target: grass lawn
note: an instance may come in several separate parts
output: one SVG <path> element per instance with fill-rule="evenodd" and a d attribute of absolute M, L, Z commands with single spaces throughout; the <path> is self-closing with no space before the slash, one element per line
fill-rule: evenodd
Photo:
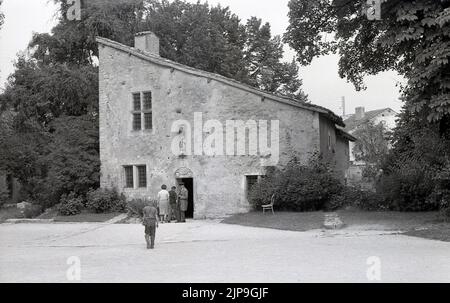
<path fill-rule="evenodd" d="M 354 210 L 337 211 L 340 217 L 348 227 L 359 227 L 365 229 L 391 230 L 408 231 L 418 228 L 430 227 L 438 223 L 438 212 L 399 212 L 387 211 L 373 212 Z"/>
<path fill-rule="evenodd" d="M 78 215 L 72 216 L 59 216 L 56 210 L 51 210 L 36 218 L 39 219 L 54 219 L 54 222 L 79 223 L 100 223 L 108 221 L 120 215 L 120 213 L 113 213 L 99 214 L 84 212 Z M 19 209 L 15 208 L 0 208 L 0 223 L 4 223 L 9 219 L 18 219 L 23 218 Z"/>
<path fill-rule="evenodd" d="M 440 223 L 442 224 L 437 224 L 427 229 L 419 230 L 413 230 L 405 233 L 405 235 L 424 238 L 429 239 L 444 241 L 446 242 L 450 242 L 450 223 Z"/>
<path fill-rule="evenodd" d="M 445 223 L 440 220 L 438 212 L 373 212 L 351 211 L 340 211 L 339 215 L 344 222 L 350 227 L 355 228 L 378 230 L 392 230 L 401 231 L 405 235 L 443 241 L 450 242 L 450 223 Z"/>
<path fill-rule="evenodd" d="M 225 219 L 222 223 L 229 224 L 234 224 L 238 225 L 256 227 L 277 229 L 293 231 L 306 231 L 323 228 L 322 227 L 324 220 L 324 212 L 295 213 L 293 212 L 277 212 L 273 215 L 268 213 L 264 215 L 260 212 L 252 212 L 245 214 L 238 214 Z"/>
<path fill-rule="evenodd" d="M 108 221 L 114 218 L 121 213 L 111 213 L 99 214 L 91 213 L 87 211 L 83 211 L 81 214 L 72 216 L 64 216 L 58 215 L 58 211 L 52 208 L 37 218 L 40 219 L 54 219 L 54 222 L 78 223 L 95 223 L 99 222 L 100 223 Z"/>
<path fill-rule="evenodd" d="M 370 212 L 355 210 L 343 210 L 338 212 L 340 218 L 345 224 L 345 228 L 350 229 L 366 230 L 389 231 L 398 231 L 402 232 L 406 235 L 444 241 L 450 241 L 450 223 L 444 223 L 439 221 L 438 212 Z M 232 216 L 224 220 L 223 223 L 255 227 L 269 228 L 293 231 L 305 231 L 323 228 L 325 213 L 321 212 L 298 213 L 290 212 L 276 212 L 275 215 L 268 214 L 264 215 L 260 212 L 252 212 L 247 214 L 241 214 Z"/>
<path fill-rule="evenodd" d="M 83 213 L 78 215 L 72 216 L 59 216 L 55 217 L 54 221 L 56 222 L 77 223 L 100 223 L 108 221 L 122 214 L 118 213 L 109 213 L 103 214 L 87 213 Z"/>

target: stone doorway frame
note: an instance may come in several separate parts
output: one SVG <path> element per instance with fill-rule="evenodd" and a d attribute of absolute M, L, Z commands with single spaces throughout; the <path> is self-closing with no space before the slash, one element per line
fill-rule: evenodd
<path fill-rule="evenodd" d="M 196 215 L 196 184 L 193 172 L 189 168 L 185 167 L 181 167 L 175 171 L 175 176 L 177 187 L 181 181 L 182 183 L 184 179 L 188 179 L 192 180 L 192 189 L 189 194 L 190 194 L 192 200 L 190 204 L 192 208 L 192 219 L 195 219 Z"/>

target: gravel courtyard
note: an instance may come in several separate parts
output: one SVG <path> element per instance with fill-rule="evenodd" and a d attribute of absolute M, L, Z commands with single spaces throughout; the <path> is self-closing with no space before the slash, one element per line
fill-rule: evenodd
<path fill-rule="evenodd" d="M 181 282 L 185 283 L 212 282 L 370 282 L 367 277 L 369 266 L 366 261 L 371 257 L 378 257 L 381 262 L 381 282 L 450 282 L 450 243 L 415 238 L 384 231 L 366 231 L 354 229 L 346 229 L 339 231 L 323 231 L 295 232 L 222 224 L 217 221 L 192 221 L 185 224 L 162 224 L 157 235 L 157 248 L 152 251 L 146 250 L 142 226 L 122 224 L 0 224 L 0 282 L 70 282 L 66 275 L 70 265 L 66 264 L 70 257 L 80 258 L 81 266 L 81 282 Z"/>

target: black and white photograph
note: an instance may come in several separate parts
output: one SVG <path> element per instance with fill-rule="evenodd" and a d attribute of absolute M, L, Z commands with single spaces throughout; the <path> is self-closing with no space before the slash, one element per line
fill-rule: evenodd
<path fill-rule="evenodd" d="M 184 302 L 246 302 L 251 299 L 261 302 L 274 297 L 274 290 L 265 284 L 345 284 L 450 283 L 450 0 L 0 0 L 0 284 L 80 284 L 123 283 L 185 285 L 180 291 L 166 292 Z M 225 287 L 233 283 L 254 283 L 257 287 Z M 194 287 L 199 284 L 222 284 L 222 288 Z"/>

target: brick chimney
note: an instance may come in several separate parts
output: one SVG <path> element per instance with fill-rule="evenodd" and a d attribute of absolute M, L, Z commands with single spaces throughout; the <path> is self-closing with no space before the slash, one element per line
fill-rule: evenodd
<path fill-rule="evenodd" d="M 159 39 L 153 32 L 147 31 L 145 32 L 141 32 L 136 34 L 135 37 L 135 48 L 155 56 L 160 56 L 159 47 L 160 49 L 160 43 Z"/>
<path fill-rule="evenodd" d="M 365 108 L 363 107 L 357 107 L 355 110 L 355 118 L 356 120 L 360 120 L 364 119 L 365 115 Z"/>

